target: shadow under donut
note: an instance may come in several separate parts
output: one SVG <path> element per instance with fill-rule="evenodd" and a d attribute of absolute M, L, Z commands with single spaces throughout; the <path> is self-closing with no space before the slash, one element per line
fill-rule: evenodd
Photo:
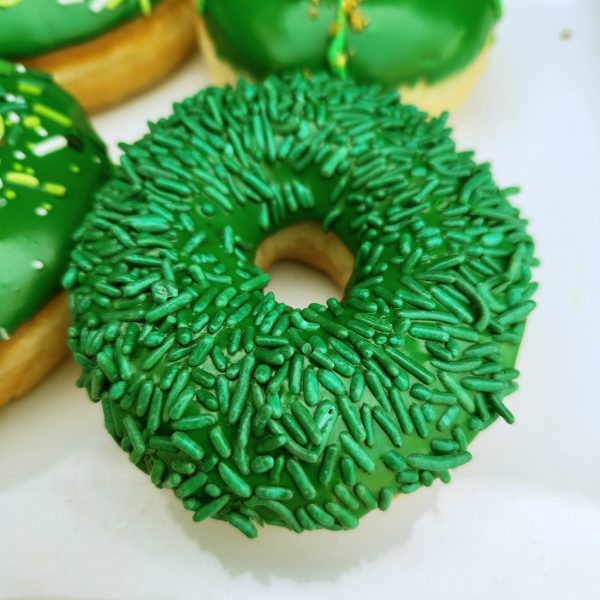
<path fill-rule="evenodd" d="M 212 554 L 230 575 L 236 577 L 249 573 L 260 583 L 267 584 L 278 578 L 290 579 L 299 583 L 336 581 L 343 574 L 365 563 L 376 562 L 379 557 L 409 542 L 414 527 L 429 511 L 435 511 L 441 482 L 419 493 L 397 497 L 385 514 L 379 511 L 374 511 L 365 516 L 357 529 L 351 531 L 333 532 L 321 530 L 298 535 L 287 529 L 268 526 L 260 530 L 259 536 L 253 540 L 246 539 L 240 532 L 223 522 L 211 519 L 199 524 L 193 522 L 191 513 L 182 509 L 180 501 L 172 495 L 167 507 L 172 514 L 176 523 L 201 551 Z"/>

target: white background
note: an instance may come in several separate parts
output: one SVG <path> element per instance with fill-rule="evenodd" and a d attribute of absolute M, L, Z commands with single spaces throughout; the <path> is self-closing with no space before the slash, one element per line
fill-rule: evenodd
<path fill-rule="evenodd" d="M 100 410 L 73 386 L 78 369 L 69 361 L 31 395 L 0 410 L 0 598 L 87 600 L 246 598 L 376 598 L 513 599 L 600 599 L 600 319 L 597 239 L 600 231 L 600 4 L 595 0 L 505 0 L 506 10 L 488 71 L 473 96 L 452 119 L 461 148 L 476 148 L 479 161 L 493 161 L 499 183 L 524 187 L 517 201 L 530 221 L 543 265 L 535 273 L 541 285 L 519 361 L 521 390 L 508 401 L 518 420 L 513 428 L 499 422 L 475 441 L 473 461 L 455 472 L 451 486 L 436 485 L 396 501 L 387 513 L 373 512 L 353 532 L 295 534 L 274 528 L 263 529 L 257 541 L 248 541 L 228 525 L 212 521 L 197 526 L 169 492 L 156 490 L 103 430 Z M 207 84 L 199 58 L 151 94 L 95 119 L 96 126 L 111 144 L 123 138 L 131 142 L 144 132 L 146 120 L 166 114 L 171 103 Z M 275 288 L 281 299 L 300 305 L 335 292 L 326 280 L 298 268 L 278 268 Z M 564 29 L 573 33 L 570 40 L 560 39 Z"/>

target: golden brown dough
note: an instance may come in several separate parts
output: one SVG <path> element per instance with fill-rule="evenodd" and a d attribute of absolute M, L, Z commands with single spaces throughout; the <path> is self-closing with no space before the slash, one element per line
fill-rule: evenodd
<path fill-rule="evenodd" d="M 0 406 L 11 400 L 24 394 L 39 382 L 59 364 L 67 356 L 66 332 L 70 322 L 69 312 L 67 306 L 66 293 L 62 293 L 51 301 L 29 321 L 21 325 L 10 339 L 0 344 Z"/>
<path fill-rule="evenodd" d="M 279 261 L 288 260 L 302 263 L 312 267 L 328 275 L 338 286 L 343 292 L 351 276 L 354 264 L 354 257 L 350 251 L 339 238 L 332 232 L 324 233 L 321 224 L 310 221 L 292 225 L 266 238 L 259 247 L 255 259 L 256 264 L 262 271 L 267 271 L 271 265 Z"/>

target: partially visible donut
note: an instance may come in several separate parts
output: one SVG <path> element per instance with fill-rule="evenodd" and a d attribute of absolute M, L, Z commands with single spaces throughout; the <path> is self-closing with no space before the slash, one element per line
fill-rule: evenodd
<path fill-rule="evenodd" d="M 0 21 L 2 28 L 0 39 L 0 57 L 19 61 L 30 67 L 51 72 L 58 83 L 74 95 L 90 113 L 118 103 L 158 82 L 180 65 L 193 49 L 195 41 L 193 8 L 188 0 L 123 0 L 116 2 L 85 0 L 78 2 L 62 2 L 58 0 L 8 0 L 0 3 Z"/>
<path fill-rule="evenodd" d="M 53 83 L 49 76 L 0 60 L 0 253 L 2 260 L 0 271 L 0 405 L 28 390 L 66 355 L 66 331 L 69 321 L 66 301 L 60 285 L 71 248 L 71 236 L 91 204 L 93 193 L 107 178 L 111 170 L 102 144 L 88 122 L 83 111 L 73 98 Z"/>
<path fill-rule="evenodd" d="M 470 460 L 468 443 L 499 416 L 510 422 L 514 419 L 502 399 L 516 388 L 514 364 L 535 286 L 531 281 L 533 243 L 517 210 L 506 199 L 513 191 L 495 186 L 488 165 L 476 165 L 470 152 L 457 152 L 443 118 L 430 120 L 416 109 L 398 104 L 398 95 L 322 75 L 310 79 L 300 75 L 232 88 L 208 89 L 174 107 L 174 115 L 152 125 L 149 135 L 124 149 L 121 174 L 103 189 L 82 228 L 66 279 L 74 321 L 69 340 L 91 399 L 102 404 L 107 430 L 157 486 L 172 489 L 198 521 L 210 517 L 226 520 L 252 538 L 263 522 L 294 529 L 352 529 L 369 510 L 388 507 L 393 496 L 450 479 L 449 470 Z M 258 267 L 284 256 L 315 264 L 346 285 L 343 300 L 296 310 L 262 291 L 270 277 Z"/>
<path fill-rule="evenodd" d="M 200 39 L 213 81 L 218 84 L 234 83 L 240 74 L 247 78 L 260 79 L 270 74 L 301 69 L 316 72 L 328 69 L 342 77 L 349 75 L 360 83 L 378 83 L 390 89 L 400 89 L 402 102 L 414 104 L 433 115 L 456 108 L 468 94 L 484 70 L 494 28 L 501 14 L 500 0 L 312 0 L 282 1 L 278 0 L 201 0 L 199 4 L 202 15 L 199 30 Z"/>

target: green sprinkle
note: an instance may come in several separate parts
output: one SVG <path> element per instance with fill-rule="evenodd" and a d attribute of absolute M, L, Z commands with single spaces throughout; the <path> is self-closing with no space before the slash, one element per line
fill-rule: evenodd
<path fill-rule="evenodd" d="M 514 417 L 507 407 L 503 403 L 498 395 L 494 393 L 488 395 L 490 403 L 494 409 L 507 423 L 512 424 L 514 423 Z"/>
<path fill-rule="evenodd" d="M 465 388 L 480 392 L 500 392 L 506 390 L 508 386 L 506 382 L 498 380 L 473 377 L 465 377 L 461 379 L 461 383 Z M 472 410 L 468 412 L 475 412 Z"/>
<path fill-rule="evenodd" d="M 272 456 L 256 456 L 252 461 L 250 467 L 252 472 L 260 474 L 266 472 L 270 470 L 274 467 L 275 462 Z"/>
<path fill-rule="evenodd" d="M 409 357 L 396 349 L 390 348 L 387 351 L 390 356 L 401 366 L 424 383 L 431 384 L 434 380 L 434 376 L 424 368 Z"/>
<path fill-rule="evenodd" d="M 346 391 L 344 386 L 342 382 L 333 372 L 324 369 L 320 369 L 317 375 L 318 379 L 325 388 L 332 393 L 337 396 L 344 395 Z"/>
<path fill-rule="evenodd" d="M 306 401 L 309 406 L 315 406 L 320 400 L 320 394 L 317 376 L 313 369 L 311 367 L 307 367 L 304 372 L 303 381 L 303 388 Z"/>
<path fill-rule="evenodd" d="M 229 458 L 232 453 L 231 447 L 222 429 L 218 426 L 211 430 L 209 435 L 211 442 L 215 449 L 219 453 L 221 457 L 225 458 Z"/>
<path fill-rule="evenodd" d="M 240 285 L 240 289 L 245 292 L 263 289 L 270 281 L 270 277 L 268 273 L 263 273 L 259 275 L 244 282 Z"/>
<path fill-rule="evenodd" d="M 319 481 L 324 485 L 328 485 L 332 479 L 340 454 L 340 447 L 336 444 L 332 444 L 327 447 L 324 456 L 322 466 L 319 473 Z"/>
<path fill-rule="evenodd" d="M 434 341 L 443 342 L 447 342 L 451 336 L 447 332 L 436 328 L 422 325 L 415 325 L 409 329 L 409 334 L 417 338 Z"/>
<path fill-rule="evenodd" d="M 228 422 L 232 425 L 238 421 L 244 407 L 248 393 L 252 372 L 254 368 L 255 360 L 253 356 L 248 355 L 243 359 L 238 384 L 233 395 L 229 411 Z"/>
<path fill-rule="evenodd" d="M 70 118 L 63 114 L 46 105 L 38 103 L 34 103 L 32 107 L 33 112 L 40 116 L 40 117 L 48 119 L 54 122 L 64 128 L 70 128 L 73 124 Z"/>
<path fill-rule="evenodd" d="M 200 507 L 195 513 L 193 517 L 193 521 L 199 522 L 211 517 L 215 515 L 225 508 L 229 502 L 231 498 L 229 495 L 224 495 L 219 498 L 208 503 Z"/>
<path fill-rule="evenodd" d="M 139 463 L 145 452 L 145 444 L 143 436 L 136 422 L 132 417 L 126 416 L 123 420 L 123 425 L 128 435 L 133 447 L 133 450 L 130 456 L 132 463 Z"/>
<path fill-rule="evenodd" d="M 453 362 L 449 362 L 433 359 L 431 360 L 431 364 L 438 369 L 445 371 L 456 373 L 463 372 L 468 372 L 472 371 L 481 365 L 481 360 L 476 358 L 472 358 Z"/>
<path fill-rule="evenodd" d="M 313 499 L 317 496 L 317 492 L 311 481 L 302 467 L 299 461 L 292 459 L 286 460 L 286 468 L 292 479 L 303 497 L 309 500 Z"/>
<path fill-rule="evenodd" d="M 186 498 L 191 495 L 197 493 L 205 484 L 208 480 L 208 476 L 204 473 L 198 473 L 191 477 L 184 482 L 178 487 L 176 491 L 176 495 L 181 498 Z"/>
<path fill-rule="evenodd" d="M 192 368 L 203 364 L 208 356 L 210 351 L 213 347 L 214 342 L 215 340 L 214 336 L 208 335 L 202 337 L 195 347 L 192 351 L 189 358 L 189 364 Z"/>
<path fill-rule="evenodd" d="M 500 315 L 498 317 L 498 321 L 503 325 L 511 325 L 525 319 L 532 311 L 536 305 L 534 301 L 529 300 L 509 309 Z"/>
<path fill-rule="evenodd" d="M 449 429 L 458 417 L 460 413 L 460 410 L 458 406 L 451 406 L 442 414 L 437 423 L 437 429 L 440 431 L 445 431 Z"/>
<path fill-rule="evenodd" d="M 293 491 L 287 488 L 278 487 L 270 486 L 260 486 L 255 489 L 255 494 L 260 498 L 271 500 L 288 500 L 292 499 L 294 495 Z"/>
<path fill-rule="evenodd" d="M 411 454 L 406 457 L 406 461 L 412 468 L 434 471 L 446 470 L 460 466 L 470 461 L 472 457 L 469 452 L 457 452 L 457 453 L 441 456 L 435 456 L 420 454 Z"/>
<path fill-rule="evenodd" d="M 334 502 L 329 502 L 325 505 L 326 511 L 333 515 L 343 528 L 348 529 L 355 529 L 358 525 L 358 519 L 349 511 L 344 508 L 338 504 Z"/>
<path fill-rule="evenodd" d="M 448 373 L 442 370 L 439 374 L 439 379 L 449 392 L 455 396 L 463 409 L 472 414 L 475 410 L 475 406 L 474 401 L 469 393 Z"/>
<path fill-rule="evenodd" d="M 146 315 L 146 320 L 151 323 L 158 321 L 170 315 L 187 306 L 194 298 L 194 294 L 190 292 L 183 292 L 182 294 L 150 310 Z"/>
<path fill-rule="evenodd" d="M 399 429 L 392 419 L 378 406 L 373 409 L 373 415 L 376 421 L 380 426 L 396 447 L 401 447 L 403 443 L 401 433 Z"/>
<path fill-rule="evenodd" d="M 16 185 L 18 185 L 29 188 L 36 188 L 40 185 L 40 181 L 34 176 L 23 173 L 17 172 L 8 172 L 5 176 L 6 182 Z"/>
<path fill-rule="evenodd" d="M 230 467 L 225 463 L 221 462 L 218 467 L 219 474 L 225 483 L 233 493 L 242 498 L 249 498 L 252 493 L 252 489 L 249 484 Z"/>
<path fill-rule="evenodd" d="M 386 511 L 391 505 L 393 498 L 393 491 L 390 487 L 385 487 L 381 489 L 378 500 L 378 506 L 381 511 Z"/>
<path fill-rule="evenodd" d="M 171 437 L 171 443 L 177 448 L 194 460 L 201 460 L 204 456 L 204 451 L 200 445 L 189 436 L 182 432 L 175 432 Z"/>
<path fill-rule="evenodd" d="M 407 467 L 407 463 L 404 457 L 395 450 L 391 450 L 383 457 L 383 461 L 386 466 L 391 470 L 398 473 L 404 471 Z"/>
<path fill-rule="evenodd" d="M 340 412 L 349 431 L 353 437 L 358 442 L 362 442 L 366 440 L 366 432 L 361 420 L 357 408 L 346 397 L 342 397 L 339 401 Z"/>
<path fill-rule="evenodd" d="M 340 440 L 344 448 L 361 469 L 368 473 L 374 473 L 376 466 L 374 462 L 365 450 L 346 432 L 342 432 L 340 435 Z"/>
<path fill-rule="evenodd" d="M 322 434 L 309 411 L 302 403 L 297 401 L 297 402 L 292 403 L 291 408 L 293 414 L 312 443 L 317 445 L 321 443 L 322 439 Z"/>

